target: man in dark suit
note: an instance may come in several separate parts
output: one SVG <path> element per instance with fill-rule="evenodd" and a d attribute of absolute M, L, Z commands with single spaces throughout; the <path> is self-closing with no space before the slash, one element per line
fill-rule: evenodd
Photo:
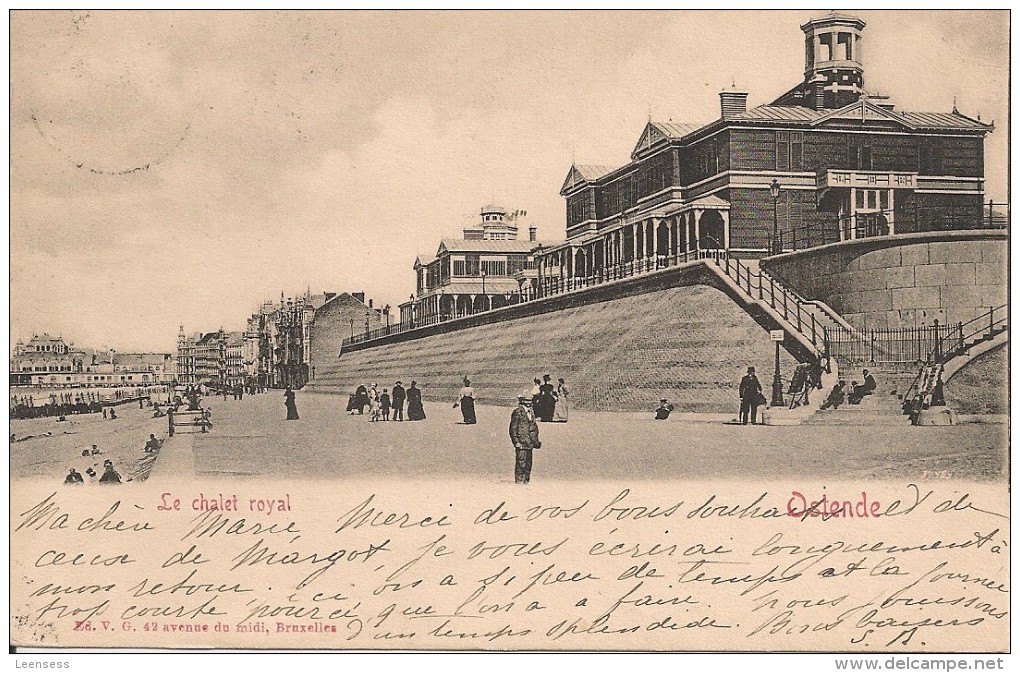
<path fill-rule="evenodd" d="M 853 386 L 851 391 L 847 398 L 848 403 L 858 405 L 865 396 L 873 394 L 877 386 L 875 379 L 867 369 L 863 369 L 864 381 L 862 384 Z"/>
<path fill-rule="evenodd" d="M 748 367 L 746 375 L 741 379 L 739 387 L 740 403 L 740 422 L 745 425 L 748 423 L 748 417 L 750 417 L 751 424 L 757 424 L 756 420 L 757 408 L 759 404 L 762 388 L 760 383 L 756 376 L 754 367 Z"/>
<path fill-rule="evenodd" d="M 397 381 L 392 391 L 392 402 L 393 416 L 392 420 L 397 421 L 403 421 L 403 410 L 406 397 L 406 393 L 400 381 Z"/>
<path fill-rule="evenodd" d="M 667 398 L 661 398 L 659 407 L 655 411 L 655 420 L 666 420 L 674 409 L 675 408 L 673 404 L 668 403 Z"/>
<path fill-rule="evenodd" d="M 509 435 L 515 449 L 516 458 L 515 465 L 515 483 L 529 483 L 533 460 L 532 451 L 541 447 L 538 426 L 533 412 L 531 398 L 526 394 L 518 395 L 518 407 L 513 410 L 509 427 Z"/>

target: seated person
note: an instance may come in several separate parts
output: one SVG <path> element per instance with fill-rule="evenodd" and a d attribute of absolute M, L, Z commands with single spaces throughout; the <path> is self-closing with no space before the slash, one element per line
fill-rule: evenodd
<path fill-rule="evenodd" d="M 877 386 L 876 382 L 874 378 L 867 369 L 863 369 L 864 378 L 864 382 L 859 385 L 855 382 L 852 383 L 852 389 L 848 397 L 849 404 L 859 404 L 864 397 L 873 393 Z"/>
<path fill-rule="evenodd" d="M 64 484 L 70 485 L 74 485 L 83 484 L 84 480 L 80 473 L 75 469 L 71 468 L 68 475 L 65 479 Z"/>
<path fill-rule="evenodd" d="M 104 472 L 100 478 L 99 483 L 102 484 L 122 484 L 120 475 L 115 469 L 111 460 L 106 460 L 104 463 Z"/>
<path fill-rule="evenodd" d="M 668 403 L 667 398 L 661 398 L 659 407 L 655 411 L 655 420 L 664 420 L 668 418 L 670 414 L 674 409 L 674 405 Z"/>
<path fill-rule="evenodd" d="M 162 441 L 156 438 L 154 434 L 150 434 L 149 440 L 146 443 L 144 449 L 147 454 L 154 451 L 158 451 L 162 444 Z"/>
<path fill-rule="evenodd" d="M 846 400 L 845 387 L 845 381 L 841 379 L 833 387 L 826 399 L 820 407 L 821 410 L 830 409 L 836 409 Z"/>

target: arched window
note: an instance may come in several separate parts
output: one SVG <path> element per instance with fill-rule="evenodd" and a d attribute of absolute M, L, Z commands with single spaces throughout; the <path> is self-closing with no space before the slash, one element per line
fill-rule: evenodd
<path fill-rule="evenodd" d="M 717 210 L 707 210 L 701 215 L 700 222 L 700 230 L 701 236 L 700 249 L 713 249 L 723 247 L 725 240 L 725 228 L 723 219 Z"/>
<path fill-rule="evenodd" d="M 574 263 L 575 277 L 585 277 L 587 274 L 586 256 L 583 250 L 579 248 L 574 258 Z"/>

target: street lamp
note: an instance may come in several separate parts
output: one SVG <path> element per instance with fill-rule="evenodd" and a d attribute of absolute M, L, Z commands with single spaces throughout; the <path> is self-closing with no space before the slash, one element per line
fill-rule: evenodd
<path fill-rule="evenodd" d="M 385 317 L 386 327 L 386 333 L 389 333 L 390 324 L 389 320 L 390 314 L 390 305 L 388 304 L 383 307 L 383 313 Z"/>
<path fill-rule="evenodd" d="M 773 220 L 772 247 L 771 254 L 778 254 L 782 252 L 782 246 L 779 240 L 778 229 L 778 203 L 781 187 L 778 179 L 773 179 L 769 187 L 773 202 Z"/>
<path fill-rule="evenodd" d="M 772 394 L 770 406 L 775 407 L 781 407 L 785 405 L 783 393 L 783 386 L 780 367 L 780 345 L 785 333 L 781 330 L 771 332 L 775 341 L 775 352 L 774 375 L 772 385 Z"/>
<path fill-rule="evenodd" d="M 482 295 L 485 299 L 486 303 L 486 311 L 488 307 L 488 302 L 486 294 L 485 287 L 486 272 L 482 269 L 480 273 L 481 281 L 481 289 Z"/>
<path fill-rule="evenodd" d="M 538 255 L 536 256 L 535 261 L 538 273 L 538 284 L 537 293 L 540 298 L 542 295 L 542 260 L 543 248 L 542 244 L 537 245 Z"/>

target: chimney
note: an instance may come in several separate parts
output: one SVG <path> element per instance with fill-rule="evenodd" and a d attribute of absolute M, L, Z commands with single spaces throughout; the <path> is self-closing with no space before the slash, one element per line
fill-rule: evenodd
<path fill-rule="evenodd" d="M 370 309 L 373 308 L 373 301 L 370 297 L 368 301 L 368 306 Z"/>
<path fill-rule="evenodd" d="M 537 228 L 534 224 L 529 227 L 529 241 L 533 242 L 537 241 Z"/>
<path fill-rule="evenodd" d="M 722 119 L 730 119 L 746 112 L 747 108 L 747 102 L 748 92 L 740 91 L 733 89 L 728 89 L 720 92 L 721 116 Z"/>

